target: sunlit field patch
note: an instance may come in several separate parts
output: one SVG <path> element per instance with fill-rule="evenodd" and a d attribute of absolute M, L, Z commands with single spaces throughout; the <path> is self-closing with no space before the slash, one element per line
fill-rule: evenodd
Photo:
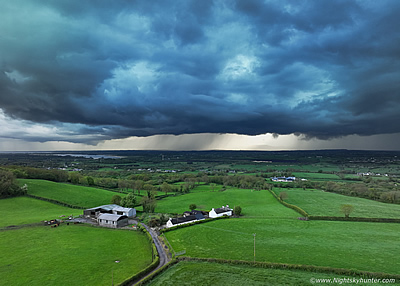
<path fill-rule="evenodd" d="M 348 204 L 353 205 L 354 209 L 350 216 L 356 217 L 381 218 L 400 218 L 400 205 L 379 202 L 362 198 L 346 196 L 338 194 L 326 192 L 320 190 L 308 189 L 304 190 L 299 188 L 294 189 L 280 188 L 274 188 L 274 190 L 277 195 L 281 192 L 287 192 L 288 197 L 285 201 L 301 208 L 306 211 L 309 215 L 322 216 L 345 216 L 341 211 L 341 206 L 344 204 Z"/>
<path fill-rule="evenodd" d="M 256 261 L 324 266 L 377 272 L 383 272 L 395 274 L 400 274 L 398 266 L 400 259 L 398 255 L 400 248 L 398 241 L 398 235 L 400 231 L 400 224 L 378 223 L 311 221 L 302 221 L 294 219 L 233 219 L 216 221 L 175 230 L 165 234 L 175 251 L 187 250 L 185 255 L 193 257 L 232 259 L 253 261 L 254 257 L 254 232 L 256 236 Z"/>

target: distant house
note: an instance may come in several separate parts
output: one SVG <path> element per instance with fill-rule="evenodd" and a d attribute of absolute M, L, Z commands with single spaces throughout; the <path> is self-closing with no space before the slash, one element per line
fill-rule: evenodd
<path fill-rule="evenodd" d="M 105 214 L 100 214 L 97 219 L 99 225 L 101 226 L 115 228 L 126 226 L 128 225 L 128 217 L 124 215 L 111 214 L 107 213 Z"/>
<path fill-rule="evenodd" d="M 274 177 L 270 179 L 273 181 L 276 182 L 292 182 L 296 180 L 296 177 Z"/>
<path fill-rule="evenodd" d="M 185 214 L 181 217 L 175 218 L 171 218 L 167 221 L 166 226 L 168 228 L 178 225 L 185 224 L 205 219 L 205 218 L 202 211 L 192 210 L 194 211 L 188 212 L 188 211 L 184 213 Z"/>
<path fill-rule="evenodd" d="M 223 206 L 220 208 L 212 209 L 209 213 L 209 217 L 212 218 L 220 217 L 225 215 L 230 216 L 232 216 L 232 211 L 233 211 L 230 207 L 229 209 L 229 205 L 225 205 L 227 206 Z"/>
<path fill-rule="evenodd" d="M 135 208 L 127 208 L 114 204 L 110 204 L 108 205 L 104 205 L 84 210 L 84 216 L 93 218 L 97 218 L 102 214 L 108 214 L 123 215 L 129 217 L 134 217 L 136 216 L 136 212 Z"/>

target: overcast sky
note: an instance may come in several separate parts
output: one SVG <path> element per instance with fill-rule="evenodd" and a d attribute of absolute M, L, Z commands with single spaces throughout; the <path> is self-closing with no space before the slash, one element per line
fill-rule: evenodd
<path fill-rule="evenodd" d="M 250 149 L 265 150 L 331 148 L 400 150 L 400 1 L 350 0 L 279 1 L 245 0 L 181 0 L 144 1 L 106 0 L 87 1 L 75 0 L 15 0 L 0 2 L 0 150 L 141 149 Z"/>

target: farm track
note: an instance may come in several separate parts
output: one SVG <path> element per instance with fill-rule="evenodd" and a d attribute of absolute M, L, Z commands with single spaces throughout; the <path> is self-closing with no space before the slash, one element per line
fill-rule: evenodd
<path fill-rule="evenodd" d="M 163 266 L 167 264 L 170 260 L 158 237 L 157 233 L 156 233 L 150 228 L 146 225 L 142 223 L 142 224 L 150 234 L 156 247 L 160 261 L 158 266 L 144 277 L 131 283 L 130 285 L 134 285 L 149 276 L 154 272 Z"/>

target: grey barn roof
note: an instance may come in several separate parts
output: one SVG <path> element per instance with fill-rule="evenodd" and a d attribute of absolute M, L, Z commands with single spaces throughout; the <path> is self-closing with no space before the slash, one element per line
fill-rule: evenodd
<path fill-rule="evenodd" d="M 99 219 L 103 219 L 113 221 L 118 221 L 122 219 L 126 218 L 128 217 L 124 215 L 108 214 L 102 214 L 97 218 Z"/>
<path fill-rule="evenodd" d="M 225 207 L 221 208 L 217 208 L 213 210 L 218 214 L 230 211 L 231 211 L 233 210 L 228 207 Z"/>
<path fill-rule="evenodd" d="M 113 204 L 107 204 L 109 205 L 104 205 L 100 206 L 87 209 L 85 210 L 95 210 L 100 209 L 108 211 L 111 211 L 117 207 L 121 207 L 119 205 Z"/>
<path fill-rule="evenodd" d="M 171 220 L 172 224 L 177 224 L 186 222 L 191 221 L 199 220 L 204 219 L 204 216 L 200 213 L 198 213 L 194 215 L 188 215 L 184 217 L 172 218 Z"/>

